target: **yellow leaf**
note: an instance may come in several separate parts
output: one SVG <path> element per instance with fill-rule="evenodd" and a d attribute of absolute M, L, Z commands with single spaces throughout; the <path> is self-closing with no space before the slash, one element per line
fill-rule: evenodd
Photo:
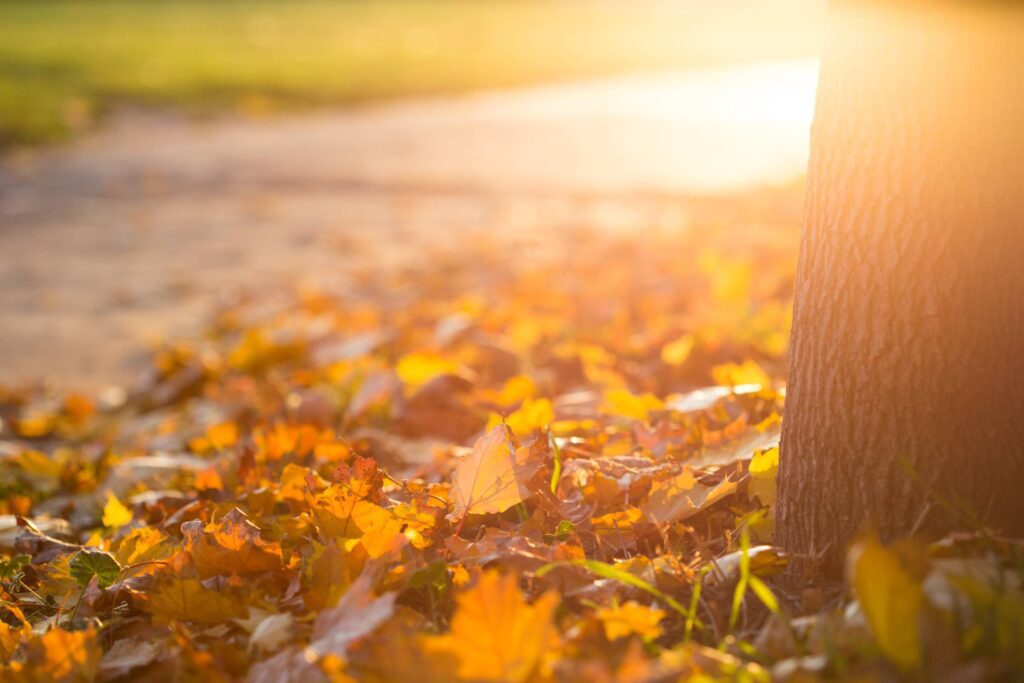
<path fill-rule="evenodd" d="M 758 498 L 763 505 L 774 505 L 776 490 L 776 480 L 779 464 L 779 448 L 776 446 L 755 452 L 749 466 L 749 472 L 751 476 L 750 493 Z"/>
<path fill-rule="evenodd" d="M 518 409 L 507 416 L 504 421 L 514 434 L 524 436 L 530 434 L 536 430 L 545 428 L 554 420 L 554 410 L 551 401 L 545 398 L 535 400 L 527 399 Z M 488 429 L 492 429 L 503 422 L 500 415 L 492 414 L 488 424 Z"/>
<path fill-rule="evenodd" d="M 676 367 L 682 366 L 690 356 L 695 342 L 693 335 L 688 334 L 684 334 L 677 339 L 669 343 L 662 347 L 660 355 L 662 362 L 669 366 Z"/>
<path fill-rule="evenodd" d="M 517 577 L 491 571 L 483 574 L 477 585 L 457 597 L 457 608 L 452 621 L 450 634 L 439 638 L 439 645 L 455 654 L 458 660 L 458 673 L 460 678 L 466 680 L 516 683 L 527 679 L 557 635 L 552 623 L 552 615 L 558 601 L 557 594 L 546 593 L 532 605 L 526 603 L 519 589 Z"/>
<path fill-rule="evenodd" d="M 207 431 L 207 437 L 213 447 L 217 449 L 226 449 L 236 444 L 238 439 L 238 426 L 233 422 L 228 421 L 210 426 Z"/>
<path fill-rule="evenodd" d="M 536 383 L 527 375 L 517 375 L 507 379 L 500 390 L 486 390 L 482 392 L 482 397 L 497 405 L 505 407 L 520 404 L 528 399 L 533 399 L 537 392 Z"/>
<path fill-rule="evenodd" d="M 763 540 L 769 540 L 774 536 L 775 522 L 776 479 L 779 467 L 779 446 L 755 450 L 748 469 L 751 476 L 748 490 L 750 497 L 756 497 L 761 504 L 769 507 L 766 515 L 756 515 L 749 522 L 752 528 Z M 737 525 L 743 523 L 741 518 L 737 520 Z"/>
<path fill-rule="evenodd" d="M 373 559 L 381 557 L 395 549 L 404 537 L 403 532 L 405 525 L 389 511 L 375 504 L 360 500 L 354 506 L 351 518 L 362 533 L 361 543 L 368 556 Z"/>
<path fill-rule="evenodd" d="M 870 536 L 857 541 L 851 549 L 848 558 L 854 591 L 880 648 L 887 658 L 904 669 L 913 669 L 921 663 L 922 647 L 919 626 L 919 618 L 923 605 L 923 589 L 920 581 L 913 577 L 896 552 L 882 545 L 876 537 Z"/>
<path fill-rule="evenodd" d="M 598 609 L 596 615 L 602 622 L 606 636 L 610 640 L 615 640 L 637 634 L 644 638 L 655 639 L 663 633 L 659 624 L 665 615 L 663 610 L 646 606 L 633 601 L 629 601 L 621 605 L 612 607 L 605 607 Z"/>
<path fill-rule="evenodd" d="M 18 455 L 17 464 L 22 473 L 28 476 L 37 487 L 50 489 L 56 486 L 63 470 L 63 464 L 58 459 L 33 450 L 25 450 Z"/>
<path fill-rule="evenodd" d="M 418 388 L 438 376 L 448 374 L 459 374 L 462 369 L 461 365 L 454 361 L 438 354 L 425 352 L 418 352 L 405 355 L 398 361 L 395 370 L 400 380 L 409 388 Z"/>
<path fill-rule="evenodd" d="M 123 504 L 116 496 L 113 492 L 108 492 L 107 501 L 103 508 L 102 521 L 103 525 L 108 528 L 117 528 L 129 524 L 133 518 L 133 512 Z"/>
<path fill-rule="evenodd" d="M 723 386 L 756 385 L 764 387 L 771 387 L 771 378 L 755 361 L 748 359 L 741 364 L 731 362 L 713 366 L 710 371 L 714 382 Z"/>
<path fill-rule="evenodd" d="M 645 421 L 649 419 L 651 410 L 664 410 L 664 403 L 655 396 L 649 393 L 638 395 L 632 393 L 626 389 L 608 389 L 604 393 L 601 411 L 606 414 Z"/>
<path fill-rule="evenodd" d="M 452 492 L 455 511 L 457 515 L 500 513 L 526 499 L 531 493 L 525 484 L 538 467 L 529 460 L 530 451 L 526 448 L 516 449 L 510 438 L 504 425 L 498 425 L 476 442 L 471 453 L 458 461 L 453 479 Z"/>
<path fill-rule="evenodd" d="M 163 544 L 168 537 L 155 528 L 148 525 L 134 529 L 116 542 L 114 553 L 117 560 L 124 566 L 151 561 L 168 557 L 175 552 L 175 547 L 171 544 Z M 133 570 L 133 575 L 155 570 L 158 565 L 151 565 L 147 567 L 141 567 Z"/>
<path fill-rule="evenodd" d="M 684 520 L 736 491 L 736 483 L 727 479 L 712 487 L 705 486 L 699 483 L 689 467 L 684 467 L 683 471 L 677 476 L 665 481 L 657 481 L 652 485 L 647 502 L 640 507 L 649 519 L 656 523 L 663 523 Z"/>
<path fill-rule="evenodd" d="M 628 508 L 592 518 L 591 523 L 596 534 L 607 531 L 618 532 L 629 529 L 643 518 L 643 512 L 635 507 L 628 507 Z"/>

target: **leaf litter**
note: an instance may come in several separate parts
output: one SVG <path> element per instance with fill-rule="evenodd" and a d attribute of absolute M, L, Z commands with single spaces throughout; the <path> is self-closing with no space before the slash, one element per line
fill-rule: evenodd
<path fill-rule="evenodd" d="M 629 235 L 579 229 L 523 244 L 481 240 L 447 251 L 440 247 L 416 270 L 357 273 L 342 292 L 302 289 L 288 308 L 266 310 L 254 299 L 217 312 L 200 342 L 169 341 L 154 352 L 151 367 L 128 392 L 95 398 L 32 387 L 0 389 L 0 680 L 449 681 L 887 680 L 946 672 L 967 681 L 1022 674 L 1024 630 L 1020 545 L 982 532 L 959 534 L 934 545 L 885 545 L 868 534 L 851 549 L 848 584 L 800 573 L 771 539 L 795 243 L 795 214 L 781 201 L 764 201 L 726 221 L 696 222 L 686 230 Z"/>

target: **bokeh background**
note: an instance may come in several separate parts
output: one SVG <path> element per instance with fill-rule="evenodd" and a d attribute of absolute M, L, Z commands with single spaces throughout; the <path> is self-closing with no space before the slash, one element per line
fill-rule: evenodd
<path fill-rule="evenodd" d="M 458 252 L 459 246 L 505 235 L 511 258 L 525 238 L 564 235 L 580 225 L 643 239 L 666 231 L 715 230 L 714 222 L 749 223 L 741 234 L 755 240 L 758 220 L 797 224 L 824 8 L 820 0 L 643 1 L 581 0 L 155 0 L 4 0 L 0 10 L 0 382 L 46 381 L 93 390 L 128 380 L 144 362 L 146 345 L 196 334 L 209 311 L 255 297 L 273 305 L 306 287 L 342 291 L 363 271 L 423 267 L 439 248 Z"/>

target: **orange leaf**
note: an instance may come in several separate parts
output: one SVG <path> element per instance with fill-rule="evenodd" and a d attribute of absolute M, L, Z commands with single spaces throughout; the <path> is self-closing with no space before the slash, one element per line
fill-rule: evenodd
<path fill-rule="evenodd" d="M 240 600 L 227 593 L 207 589 L 197 579 L 173 579 L 160 586 L 150 594 L 148 609 L 151 613 L 167 620 L 188 621 L 203 624 L 215 624 L 246 615 L 246 609 Z"/>
<path fill-rule="evenodd" d="M 281 548 L 276 544 L 270 544 L 261 540 L 259 528 L 250 522 L 242 511 L 235 508 L 220 521 L 205 526 L 198 520 L 181 525 L 185 538 L 185 548 L 190 554 L 202 577 L 207 577 L 220 574 L 242 574 L 277 570 L 282 566 Z"/>
<path fill-rule="evenodd" d="M 437 644 L 457 657 L 459 677 L 465 680 L 515 682 L 527 680 L 557 636 L 551 619 L 559 596 L 548 592 L 532 605 L 527 604 L 519 590 L 517 577 L 492 571 L 483 574 L 476 586 L 457 597 L 457 609 L 452 621 L 450 634 L 440 637 Z"/>
<path fill-rule="evenodd" d="M 71 632 L 54 628 L 27 644 L 25 662 L 13 663 L 10 668 L 17 674 L 12 680 L 59 682 L 64 683 L 93 681 L 97 674 L 102 652 L 95 630 L 91 626 L 88 630 Z"/>

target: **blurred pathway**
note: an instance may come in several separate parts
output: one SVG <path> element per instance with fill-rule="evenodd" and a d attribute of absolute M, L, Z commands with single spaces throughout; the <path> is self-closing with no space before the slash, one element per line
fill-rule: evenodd
<path fill-rule="evenodd" d="M 103 131 L 71 146 L 0 160 L 0 383 L 50 374 L 66 384 L 96 389 L 111 381 L 126 381 L 144 340 L 196 331 L 197 316 L 243 289 L 273 293 L 302 279 L 323 286 L 340 285 L 356 268 L 417 263 L 426 244 L 454 244 L 477 235 L 542 233 L 582 222 L 629 230 L 677 227 L 686 221 L 685 195 L 725 192 L 799 177 L 805 165 L 816 69 L 813 60 L 640 76 L 394 104 L 268 120 L 222 120 L 197 124 L 166 116 L 124 114 Z"/>

